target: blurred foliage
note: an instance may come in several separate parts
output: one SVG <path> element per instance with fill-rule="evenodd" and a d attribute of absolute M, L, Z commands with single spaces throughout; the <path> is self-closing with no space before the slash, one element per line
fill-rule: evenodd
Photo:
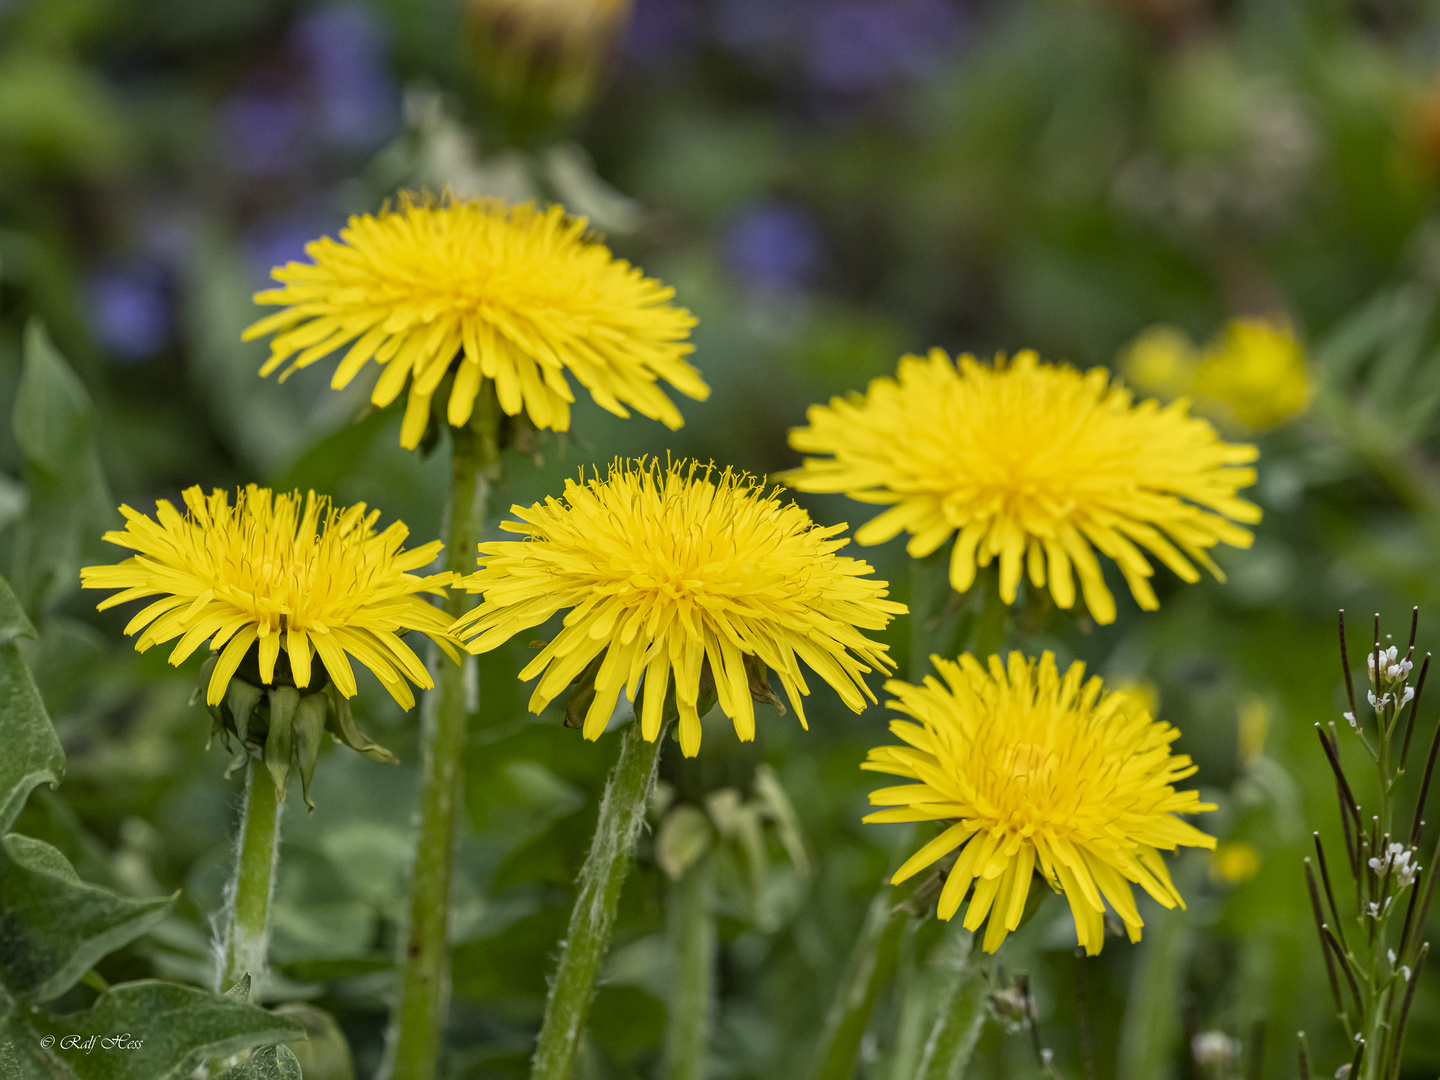
<path fill-rule="evenodd" d="M 1098 1076 L 1191 1077 L 1190 1038 L 1220 1030 L 1252 1049 L 1263 1022 L 1263 1076 L 1292 1076 L 1297 1028 L 1328 1071 L 1349 1055 L 1331 1018 L 1300 870 L 1314 828 L 1338 851 L 1333 786 L 1310 727 L 1341 709 L 1333 613 L 1382 611 L 1393 626 L 1418 602 L 1423 647 L 1440 619 L 1440 13 L 1395 0 L 640 0 L 589 112 L 530 135 L 523 153 L 501 144 L 457 0 L 0 0 L 0 410 L 0 561 L 38 635 L 22 645 L 69 762 L 64 786 L 33 793 L 13 827 L 60 852 L 84 881 L 134 899 L 180 892 L 165 921 L 97 962 L 107 981 L 156 977 L 210 986 L 210 927 L 228 869 L 238 791 L 192 691 L 200 658 L 178 671 L 122 638 L 127 612 L 95 613 L 74 571 L 107 557 L 100 539 L 122 500 L 144 511 L 187 486 L 267 482 L 370 503 L 407 522 L 417 543 L 439 534 L 444 452 L 423 460 L 397 449 L 398 412 L 368 413 L 368 384 L 331 392 L 325 363 L 280 384 L 255 377 L 265 348 L 238 340 L 269 269 L 407 185 L 556 200 L 589 215 L 619 253 L 668 281 L 699 318 L 696 360 L 716 390 L 677 433 L 577 404 L 573 433 L 509 457 L 490 523 L 594 461 L 667 449 L 767 473 L 796 464 L 784 438 L 809 405 L 891 371 L 900 351 L 1035 349 L 1082 366 L 1107 365 L 1145 328 L 1164 323 L 1203 343 L 1234 317 L 1285 316 L 1305 350 L 1316 393 L 1306 414 L 1259 436 L 1262 522 L 1252 550 L 1220 553 L 1228 583 L 1160 581 L 1161 611 L 1093 629 L 1028 598 L 1005 623 L 1006 641 L 1085 660 L 1109 678 L 1148 681 L 1219 810 L 1204 825 L 1254 853 L 1246 874 L 1212 873 L 1203 853 L 1177 860 L 1188 912 L 1144 906 L 1145 939 L 1076 965 L 1064 903 L 1050 897 L 1006 946 L 1005 968 L 1030 973 L 1042 1031 L 1065 1075 L 1082 1075 L 1081 999 Z M 854 717 L 821 687 L 808 732 L 765 709 L 754 745 L 715 723 L 698 761 L 662 760 L 666 792 L 626 892 L 583 1060 L 587 1079 L 650 1076 L 660 1060 L 669 977 L 664 912 L 680 807 L 714 847 L 720 954 L 711 1075 L 717 1080 L 808 1075 L 832 991 L 903 829 L 859 825 L 871 781 L 856 768 L 868 747 L 887 740 L 883 708 Z M 481 658 L 458 858 L 448 1076 L 523 1077 L 550 967 L 617 739 L 588 744 L 551 714 L 529 717 L 516 675 L 529 650 L 522 639 Z M 271 996 L 334 1016 L 365 1078 L 380 1060 L 411 834 L 416 730 L 373 681 L 362 685 L 356 720 L 403 760 L 391 769 L 349 754 L 325 754 L 314 779 L 316 811 L 287 817 L 275 910 Z M 904 1080 L 915 1024 L 887 990 L 859 1055 L 864 1077 Z M 1440 978 L 1431 968 L 1417 993 L 1405 1076 L 1440 1071 Z M 952 946 L 931 920 L 899 943 L 900 984 L 940 987 Z M 970 1076 L 1038 1076 L 1026 1037 L 987 1025 Z M 894 543 L 866 553 L 903 601 L 926 575 Z M 887 638 L 905 672 L 925 631 L 900 618 Z M 853 504 L 804 498 L 820 521 L 860 520 Z"/>

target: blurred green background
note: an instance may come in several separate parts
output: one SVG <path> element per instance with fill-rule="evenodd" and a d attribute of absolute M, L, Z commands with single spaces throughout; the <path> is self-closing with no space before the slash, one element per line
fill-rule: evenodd
<path fill-rule="evenodd" d="M 177 916 L 100 966 L 110 981 L 152 975 L 210 985 L 210 925 L 228 869 L 238 792 L 202 707 L 188 704 L 200 658 L 178 672 L 121 637 L 127 613 L 98 614 L 78 589 L 78 567 L 121 557 L 98 539 L 123 501 L 145 511 L 189 485 L 310 487 L 405 520 L 416 543 L 439 535 L 445 460 L 398 449 L 399 411 L 367 413 L 368 384 L 332 392 L 324 362 L 281 384 L 256 377 L 266 346 L 239 342 L 270 269 L 406 187 L 558 200 L 590 218 L 615 251 L 670 283 L 698 318 L 696 362 L 715 391 L 677 433 L 580 403 L 571 434 L 509 457 L 491 517 L 552 492 L 584 464 L 668 450 L 768 474 L 796 464 L 785 437 L 810 405 L 892 371 L 900 352 L 1038 349 L 1046 358 L 1106 366 L 1145 327 L 1169 323 L 1204 341 L 1234 314 L 1288 314 L 1319 389 L 1307 413 L 1268 433 L 1228 432 L 1262 447 L 1256 498 L 1266 512 L 1253 549 L 1218 554 L 1230 581 L 1187 587 L 1161 572 L 1159 613 L 1141 614 L 1118 582 L 1119 621 L 1098 629 L 1035 606 L 1012 614 L 1008 640 L 1082 659 L 1109 678 L 1150 682 L 1219 811 L 1200 824 L 1259 853 L 1255 876 L 1229 881 L 1199 852 L 1177 863 L 1190 910 L 1167 914 L 1143 899 L 1144 942 L 1115 941 L 1083 968 L 1098 1076 L 1204 1076 L 1187 1049 L 1195 1032 L 1223 1030 L 1263 1057 L 1265 1077 L 1295 1076 L 1294 1031 L 1306 1030 L 1325 1074 L 1349 1055 L 1333 1022 L 1300 872 L 1315 828 L 1339 851 L 1333 788 L 1311 728 L 1341 708 L 1334 611 L 1381 612 L 1397 637 L 1421 604 L 1421 647 L 1440 640 L 1440 317 L 1440 9 L 1415 0 L 642 0 L 625 21 L 586 108 L 555 124 L 504 107 L 482 18 L 458 0 L 292 3 L 269 0 L 0 0 L 0 411 L 16 420 L 0 429 L 0 564 L 43 631 L 30 657 L 70 761 L 63 787 L 36 794 L 16 828 L 61 846 L 86 878 L 137 896 L 184 890 Z M 809 733 L 765 708 L 754 745 L 713 715 L 699 762 L 663 761 L 668 792 L 694 804 L 727 787 L 752 800 L 759 763 L 771 765 L 797 813 L 803 848 L 771 819 L 757 847 L 738 830 L 721 858 L 719 1004 L 710 1071 L 715 1080 L 793 1076 L 807 1072 L 833 988 L 901 830 L 859 825 L 873 781 L 856 768 L 868 747 L 889 740 L 881 707 L 855 717 L 819 685 Z M 482 707 L 472 722 L 455 910 L 449 1077 L 523 1077 L 600 786 L 617 748 L 525 713 L 522 640 L 481 659 Z M 396 769 L 332 751 L 317 771 L 314 812 L 289 808 L 274 924 L 275 1000 L 304 1000 L 335 1014 L 366 1077 L 380 1061 L 410 840 L 417 725 L 368 681 L 356 714 L 403 761 Z M 666 1024 L 665 877 L 644 839 L 582 1064 L 588 1079 L 652 1076 Z M 1045 1038 L 1066 1076 L 1081 1075 L 1073 940 L 1062 900 L 1051 898 L 1005 948 L 1005 967 L 1032 974 Z M 1417 993 L 1405 1077 L 1440 1072 L 1440 977 L 1431 969 Z M 972 1076 L 1038 1076 L 1024 1037 L 989 1026 Z M 895 1080 L 896 1001 L 887 993 L 861 1050 L 860 1076 Z M 51 364 L 22 395 L 24 328 L 40 319 L 76 377 Z M 866 553 L 903 601 L 934 567 L 911 568 L 899 542 Z M 870 511 L 841 498 L 801 498 L 818 520 L 861 522 Z M 913 669 L 909 618 L 887 633 L 902 673 Z"/>

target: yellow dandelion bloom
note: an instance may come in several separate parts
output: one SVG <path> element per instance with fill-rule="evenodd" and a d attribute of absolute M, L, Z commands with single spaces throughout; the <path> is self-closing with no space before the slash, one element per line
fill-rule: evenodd
<path fill-rule="evenodd" d="M 1287 323 L 1260 319 L 1232 319 L 1202 357 L 1193 375 L 1191 391 L 1200 404 L 1214 404 L 1221 418 L 1231 419 L 1252 430 L 1268 430 L 1305 411 L 1315 390 L 1305 363 L 1303 349 Z"/>
<path fill-rule="evenodd" d="M 1122 351 L 1119 364 L 1127 380 L 1138 389 L 1169 399 L 1184 395 L 1193 398 L 1197 410 L 1229 424 L 1257 431 L 1269 430 L 1304 412 L 1316 390 L 1301 346 L 1287 321 L 1256 318 L 1239 318 L 1229 321 L 1206 348 L 1197 347 L 1183 331 L 1163 325 L 1147 329 Z"/>
<path fill-rule="evenodd" d="M 1070 903 L 1080 944 L 1092 956 L 1102 948 L 1106 902 L 1120 916 L 1132 941 L 1139 940 L 1142 924 L 1131 886 L 1137 883 L 1164 907 L 1184 906 L 1159 852 L 1183 845 L 1214 848 L 1215 840 L 1174 815 L 1214 810 L 1193 791 L 1176 791 L 1174 784 L 1197 771 L 1188 757 L 1169 751 L 1179 732 L 1130 702 L 1126 693 L 1104 691 L 1100 677 L 1084 678 L 1084 665 L 1076 662 L 1062 677 L 1048 651 L 1036 663 L 1013 651 L 1007 668 L 993 655 L 985 668 L 967 653 L 957 662 L 931 657 L 942 679 L 927 675 L 921 687 L 893 679 L 885 687 L 899 699 L 886 704 L 914 719 L 892 721 L 891 731 L 907 745 L 873 748 L 862 768 L 916 781 L 871 792 L 870 803 L 889 808 L 867 815 L 866 822 L 954 822 L 909 858 L 891 878 L 897 884 L 960 848 L 938 900 L 938 916 L 948 921 L 971 894 L 963 925 L 974 932 L 989 918 L 982 947 L 993 953 L 1021 920 L 1035 870 Z"/>
<path fill-rule="evenodd" d="M 1248 842 L 1241 841 L 1221 844 L 1215 849 L 1210 866 L 1210 877 L 1216 884 L 1239 885 L 1254 878 L 1260 870 L 1261 860 L 1258 850 Z"/>
<path fill-rule="evenodd" d="M 371 398 L 382 408 L 410 387 L 400 441 L 407 449 L 417 446 L 429 421 L 432 397 L 454 369 L 445 415 L 453 427 L 468 422 L 483 380 L 492 380 L 501 409 L 511 416 L 525 411 L 537 427 L 567 431 L 574 396 L 565 372 L 575 376 L 601 406 L 624 418 L 631 408 L 676 430 L 684 420 L 656 382 L 661 377 L 692 398 L 704 400 L 709 389 L 685 357 L 693 348 L 685 341 L 695 319 L 671 302 L 673 291 L 586 237 L 586 220 L 567 216 L 560 207 L 509 206 L 497 200 L 446 200 L 438 206 L 423 197 L 404 195 L 398 209 L 350 218 L 338 241 L 325 237 L 306 245 L 311 264 L 292 262 L 271 272 L 284 287 L 258 293 L 255 302 L 286 306 L 246 329 L 245 340 L 275 333 L 262 376 L 289 362 L 280 378 L 350 344 L 330 383 L 344 388 L 371 359 L 384 367 Z"/>
<path fill-rule="evenodd" d="M 803 510 L 746 475 L 676 462 L 665 468 L 644 460 L 613 463 L 607 477 L 567 482 L 562 498 L 511 510 L 518 519 L 501 525 L 526 539 L 480 544 L 480 570 L 457 583 L 484 600 L 456 624 L 471 652 L 481 653 L 569 608 L 562 630 L 519 675 L 523 680 L 541 676 L 529 704 L 538 713 L 603 653 L 583 727 L 586 738 L 599 738 L 623 688 L 633 701 L 643 676 L 643 736 L 653 742 L 659 735 L 673 671 L 681 747 L 688 757 L 697 753 L 701 736 L 698 706 L 703 674 L 743 741 L 754 738 L 753 692 L 765 698 L 764 665 L 777 673 L 803 725 L 802 696 L 810 692 L 798 661 L 804 661 L 857 713 L 874 698 L 861 677 L 872 669 L 893 670 L 886 648 L 860 631 L 882 629 L 904 606 L 887 600 L 887 583 L 870 578 L 870 565 L 835 553 L 847 544 L 842 526 L 817 527 Z"/>
<path fill-rule="evenodd" d="M 956 536 L 950 559 L 950 584 L 961 593 L 971 588 L 978 568 L 999 559 L 1000 597 L 1012 604 L 1023 570 L 1036 589 L 1047 586 L 1060 608 L 1074 604 L 1076 574 L 1088 612 L 1101 624 L 1113 621 L 1117 611 L 1095 551 L 1115 561 L 1142 609 L 1158 608 L 1147 551 L 1189 583 L 1199 579 L 1196 562 L 1224 580 L 1207 550 L 1219 542 L 1246 548 L 1252 535 L 1234 522 L 1258 522 L 1261 510 L 1235 494 L 1256 479 L 1253 468 L 1235 467 L 1256 459 L 1254 446 L 1222 443 L 1208 422 L 1188 416 L 1184 401 L 1162 408 L 1154 400 L 1138 404 L 1100 368 L 1083 374 L 1069 366 L 1042 364 L 1032 351 L 986 366 L 965 354 L 957 367 L 937 348 L 926 358 L 902 357 L 896 378 L 875 378 L 866 392 L 809 408 L 807 427 L 791 430 L 790 445 L 801 452 L 832 455 L 810 459 L 781 478 L 803 492 L 842 492 L 862 502 L 894 505 L 855 532 L 860 544 L 880 544 L 906 530 L 910 556 L 923 558 Z"/>
<path fill-rule="evenodd" d="M 283 649 L 294 685 L 301 689 L 330 680 L 346 698 L 356 695 L 351 655 L 370 669 L 405 709 L 415 704 L 407 680 L 427 689 L 432 683 L 425 667 L 400 635 L 411 629 L 426 633 L 456 660 L 460 654 L 446 633 L 451 617 L 424 599 L 424 594 L 442 595 L 454 574 L 418 576 L 413 572 L 433 562 L 443 546 L 438 541 L 407 551 L 401 547 L 409 531 L 400 521 L 377 533 L 378 510 L 367 512 L 363 503 L 342 510 L 314 495 L 278 494 L 251 484 L 230 504 L 227 492 L 216 489 L 207 498 L 198 486 L 184 491 L 185 515 L 167 500 L 158 500 L 155 518 L 121 505 L 126 528 L 105 533 L 104 540 L 136 553 L 119 564 L 83 568 L 83 587 L 124 590 L 98 604 L 100 611 L 137 599 L 157 597 L 124 628 L 127 635 L 143 630 L 136 642 L 137 651 L 180 637 L 168 660 L 178 666 L 205 642 L 220 653 L 207 688 L 207 703 L 220 705 L 230 680 L 253 647 L 262 684 L 271 684 Z"/>

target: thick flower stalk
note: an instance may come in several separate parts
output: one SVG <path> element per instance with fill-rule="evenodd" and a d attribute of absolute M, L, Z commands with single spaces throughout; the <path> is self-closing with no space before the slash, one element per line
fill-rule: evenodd
<path fill-rule="evenodd" d="M 1139 939 L 1143 923 L 1133 897 L 1132 882 L 1168 909 L 1183 903 L 1159 852 L 1184 845 L 1215 848 L 1215 840 L 1175 815 L 1214 810 L 1193 791 L 1177 791 L 1174 785 L 1196 771 L 1189 758 L 1169 751 L 1179 731 L 1156 720 L 1124 692 L 1104 692 L 1100 677 L 1084 680 L 1084 665 L 1077 661 L 1062 677 L 1048 651 L 1037 662 L 1013 651 L 1007 669 L 995 655 L 985 668 L 967 653 L 956 661 L 932 658 L 942 680 L 928 675 L 921 686 L 892 679 L 885 687 L 898 698 L 887 704 L 914 719 L 892 721 L 891 731 L 907 745 L 873 748 L 862 767 L 915 781 L 870 793 L 871 804 L 887 807 L 864 818 L 868 822 L 952 822 L 913 855 L 892 876 L 897 884 L 959 849 L 938 900 L 938 917 L 950 920 L 969 894 L 963 927 L 975 932 L 988 920 L 982 947 L 992 954 L 1022 919 L 1036 868 L 1052 889 L 1065 895 L 1074 916 L 1078 942 L 1091 955 L 1102 949 L 1106 902 L 1122 920 L 1132 941 Z"/>
<path fill-rule="evenodd" d="M 644 692 L 639 717 L 645 739 L 656 740 L 673 676 L 681 746 L 687 757 L 698 753 L 701 736 L 699 701 L 709 687 L 743 741 L 755 737 L 754 700 L 772 700 L 764 669 L 775 670 L 803 726 L 803 696 L 810 692 L 799 662 L 807 664 L 857 713 L 874 700 L 862 677 L 874 668 L 892 670 L 886 647 L 861 633 L 882 628 L 905 607 L 887 599 L 887 584 L 872 578 L 869 564 L 835 554 L 849 542 L 837 537 L 845 526 L 817 527 L 803 510 L 746 475 L 688 464 L 640 460 L 612 464 L 608 477 L 567 482 L 563 495 L 532 506 L 511 508 L 516 519 L 500 526 L 526 539 L 480 544 L 480 569 L 457 584 L 484 597 L 455 627 L 471 652 L 482 653 L 568 608 L 563 627 L 519 675 L 524 680 L 540 676 L 529 705 L 537 713 L 593 665 L 593 694 L 583 715 L 584 735 L 594 740 L 605 730 L 622 688 L 632 700 Z"/>
<path fill-rule="evenodd" d="M 568 430 L 573 393 L 566 373 L 586 387 L 599 405 L 624 418 L 631 408 L 676 430 L 683 418 L 656 382 L 662 378 L 693 399 L 708 397 L 708 387 L 684 357 L 693 349 L 686 339 L 695 319 L 672 302 L 673 290 L 636 269 L 587 235 L 585 222 L 556 207 L 509 206 L 498 200 L 442 200 L 403 194 L 398 208 L 351 218 L 337 241 L 326 236 L 307 245 L 310 264 L 292 262 L 272 272 L 283 287 L 257 293 L 256 302 L 285 306 L 246 329 L 246 340 L 274 333 L 263 376 L 287 364 L 281 378 L 349 344 L 331 379 L 333 388 L 345 387 L 371 359 L 383 368 L 371 396 L 375 406 L 388 406 L 409 386 L 400 444 L 416 448 L 430 423 L 432 397 L 448 385 L 444 416 L 455 428 L 467 424 L 484 380 L 492 380 L 501 410 L 512 416 L 525 412 L 538 428 Z"/>
<path fill-rule="evenodd" d="M 908 531 L 910 556 L 925 557 L 952 539 L 949 582 L 960 593 L 970 589 L 979 568 L 998 560 L 1001 599 L 1012 604 L 1023 573 L 1035 589 L 1047 588 L 1060 608 L 1073 606 L 1077 574 L 1086 608 L 1098 623 L 1113 622 L 1117 610 L 1095 551 L 1116 562 L 1138 604 L 1147 611 L 1158 607 L 1148 552 L 1188 583 L 1199 580 L 1196 562 L 1224 580 L 1209 552 L 1218 542 L 1246 548 L 1253 536 L 1235 523 L 1257 523 L 1261 510 L 1235 493 L 1255 481 L 1255 447 L 1222 442 L 1209 422 L 1188 416 L 1186 403 L 1135 402 L 1099 368 L 1083 374 L 1072 367 L 1041 363 L 1032 351 L 983 365 L 967 354 L 956 367 L 941 350 L 901 359 L 897 377 L 873 379 L 867 392 L 809 408 L 808 426 L 791 431 L 791 446 L 813 456 L 781 478 L 801 491 L 838 493 L 890 508 L 856 531 L 857 542 L 876 545 Z"/>
<path fill-rule="evenodd" d="M 207 498 L 197 485 L 183 492 L 186 515 L 167 500 L 159 500 L 154 518 L 122 505 L 125 529 L 105 533 L 105 541 L 136 552 L 119 564 L 83 568 L 83 587 L 122 590 L 98 604 L 101 611 L 138 599 L 156 597 L 125 628 L 126 635 L 138 633 L 138 652 L 179 637 L 168 661 L 178 667 L 204 643 L 219 654 L 206 686 L 206 703 L 217 707 L 245 657 L 253 653 L 259 684 L 269 686 L 281 681 L 299 689 L 323 689 L 330 680 L 347 700 L 357 693 L 351 656 L 370 669 L 404 709 L 415 705 L 409 682 L 427 688 L 433 685 L 424 665 L 400 635 L 413 629 L 427 634 L 457 661 L 460 656 L 448 633 L 449 617 L 425 598 L 442 595 L 453 574 L 416 575 L 436 558 L 443 546 L 437 541 L 406 551 L 407 526 L 397 521 L 377 534 L 378 510 L 368 511 L 364 503 L 342 509 L 314 494 L 277 494 L 252 484 L 239 493 L 232 507 L 227 492 L 216 488 Z"/>

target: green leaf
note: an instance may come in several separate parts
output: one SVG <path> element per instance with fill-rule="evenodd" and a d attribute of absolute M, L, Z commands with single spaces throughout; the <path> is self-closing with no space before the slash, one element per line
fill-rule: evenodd
<path fill-rule="evenodd" d="M 272 1045 L 258 1048 L 245 1061 L 221 1074 L 216 1080 L 303 1080 L 300 1064 L 292 1051 L 284 1045 Z"/>
<path fill-rule="evenodd" d="M 76 1080 L 75 1075 L 66 1065 L 59 1061 L 42 1045 L 41 1037 L 24 1023 L 14 1000 L 0 986 L 0 1076 L 7 1080 Z"/>
<path fill-rule="evenodd" d="M 56 478 L 77 467 L 89 446 L 94 417 L 93 405 L 84 385 L 65 361 L 38 320 L 32 320 L 25 330 L 23 370 L 14 406 L 13 427 L 16 440 L 27 462 Z"/>
<path fill-rule="evenodd" d="M 7 581 L 0 577 L 0 643 L 9 643 L 20 637 L 33 639 L 37 636 L 35 628 L 26 614 L 21 603 Z"/>
<path fill-rule="evenodd" d="M 32 1014 L 31 1023 L 40 1036 L 54 1036 L 54 1054 L 71 1066 L 78 1080 L 177 1080 L 190 1074 L 202 1058 L 225 1057 L 254 1047 L 302 1037 L 304 1029 L 295 1020 L 203 990 L 155 980 L 118 985 L 100 997 L 90 1009 L 58 1017 Z M 104 1046 L 102 1040 L 125 1036 L 127 1045 Z M 259 1076 L 299 1076 L 295 1074 L 254 1073 Z M 93 1046 L 84 1046 L 91 1036 L 98 1036 Z M 79 1045 L 66 1046 L 73 1036 Z"/>
<path fill-rule="evenodd" d="M 0 841 L 0 982 L 22 1000 L 46 1001 L 68 990 L 101 958 L 145 933 L 168 915 L 175 898 L 142 901 L 126 898 L 105 889 L 81 882 L 62 854 L 48 844 L 12 833 Z"/>
<path fill-rule="evenodd" d="M 0 755 L 0 832 L 9 830 L 31 792 L 40 783 L 58 784 L 64 773 L 64 755 L 35 683 L 14 642 L 5 640 L 0 646 L 0 747 L 4 748 Z M 15 596 L 6 585 L 0 595 L 0 617 L 4 616 L 4 604 Z"/>

